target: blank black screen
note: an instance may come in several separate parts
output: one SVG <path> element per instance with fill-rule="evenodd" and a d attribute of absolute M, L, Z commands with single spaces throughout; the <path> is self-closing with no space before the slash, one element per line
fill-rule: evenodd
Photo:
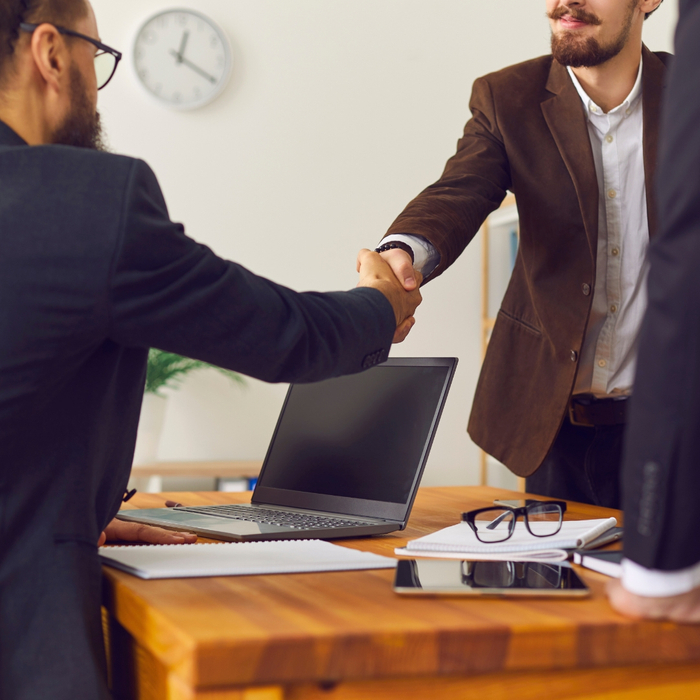
<path fill-rule="evenodd" d="M 266 461 L 260 484 L 264 487 L 394 503 L 407 503 L 448 374 L 448 366 L 378 366 L 363 373 L 319 382 L 292 386 Z"/>

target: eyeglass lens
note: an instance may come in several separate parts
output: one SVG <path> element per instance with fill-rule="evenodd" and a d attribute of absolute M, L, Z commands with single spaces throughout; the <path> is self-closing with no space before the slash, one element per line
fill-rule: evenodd
<path fill-rule="evenodd" d="M 499 542 L 507 539 L 510 535 L 514 515 L 513 511 L 500 508 L 496 508 L 479 512 L 474 519 L 474 525 L 476 529 L 476 534 L 479 540 L 486 543 L 493 542 Z"/>
<path fill-rule="evenodd" d="M 532 534 L 539 536 L 548 536 L 556 534 L 561 527 L 563 513 L 559 505 L 542 502 L 544 503 L 533 504 L 527 507 L 527 520 L 529 528 Z"/>
<path fill-rule="evenodd" d="M 105 52 L 96 54 L 94 62 L 97 80 L 98 89 L 100 89 L 108 83 L 115 71 L 117 61 L 115 56 L 109 53 Z"/>

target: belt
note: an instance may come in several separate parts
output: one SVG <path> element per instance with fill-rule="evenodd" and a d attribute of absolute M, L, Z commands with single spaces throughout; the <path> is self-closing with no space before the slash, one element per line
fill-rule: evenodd
<path fill-rule="evenodd" d="M 572 425 L 588 427 L 608 426 L 625 424 L 630 397 L 626 395 L 617 395 L 600 398 L 590 394 L 579 394 L 572 397 L 569 404 L 569 419 Z"/>

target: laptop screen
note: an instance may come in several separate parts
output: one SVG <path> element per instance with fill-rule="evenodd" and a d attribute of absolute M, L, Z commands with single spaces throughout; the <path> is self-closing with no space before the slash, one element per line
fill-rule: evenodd
<path fill-rule="evenodd" d="M 422 471 L 454 368 L 455 359 L 441 360 L 411 358 L 404 360 L 390 360 L 365 372 L 311 384 L 291 385 L 267 455 L 254 500 L 270 489 L 330 497 L 331 505 L 337 498 L 407 505 Z M 323 509 L 318 499 L 312 499 L 316 508 Z M 297 499 L 288 505 L 301 505 Z"/>

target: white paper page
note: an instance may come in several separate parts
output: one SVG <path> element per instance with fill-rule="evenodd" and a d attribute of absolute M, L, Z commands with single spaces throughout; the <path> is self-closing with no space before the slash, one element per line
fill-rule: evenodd
<path fill-rule="evenodd" d="M 152 579 L 310 572 L 389 568 L 396 567 L 396 560 L 371 553 L 358 551 L 319 540 L 287 540 L 255 542 L 210 544 L 137 546 L 100 548 L 100 556 L 103 563 L 126 571 L 142 578 Z"/>
<path fill-rule="evenodd" d="M 517 522 L 513 536 L 504 542 L 487 544 L 480 542 L 466 521 L 409 542 L 402 554 L 410 554 L 424 551 L 465 553 L 470 554 L 487 553 L 516 552 L 559 549 L 571 549 L 581 547 L 609 529 L 617 525 L 616 519 L 611 517 L 607 519 L 572 521 L 563 521 L 561 530 L 557 535 L 546 537 L 535 537 L 528 532 L 523 522 Z"/>

